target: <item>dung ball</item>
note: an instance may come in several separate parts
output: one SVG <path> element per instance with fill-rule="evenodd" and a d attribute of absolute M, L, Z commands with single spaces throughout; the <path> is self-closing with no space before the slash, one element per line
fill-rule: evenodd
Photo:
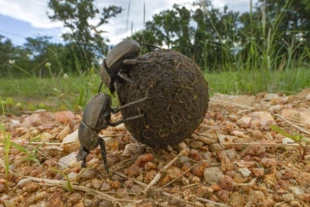
<path fill-rule="evenodd" d="M 199 68 L 191 59 L 177 52 L 170 50 L 157 50 L 139 57 L 137 60 L 142 62 L 136 64 L 129 70 L 127 75 L 129 79 L 136 83 L 137 85 L 124 81 L 118 85 L 117 92 L 120 105 L 124 105 L 148 96 L 149 99 L 126 108 L 121 111 L 122 115 L 124 119 L 139 115 L 144 113 L 144 117 L 125 122 L 125 126 L 136 140 L 151 147 L 158 148 L 166 148 L 168 145 L 174 147 L 185 139 L 190 137 L 197 127 L 200 125 L 204 118 L 208 108 L 209 97 L 208 92 L 208 85 Z"/>

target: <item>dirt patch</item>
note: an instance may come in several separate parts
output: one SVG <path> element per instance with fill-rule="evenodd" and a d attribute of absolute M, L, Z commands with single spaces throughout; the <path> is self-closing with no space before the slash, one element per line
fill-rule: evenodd
<path fill-rule="evenodd" d="M 135 206 L 139 207 L 176 206 L 271 206 L 310 206 L 310 159 L 308 147 L 304 161 L 301 159 L 302 151 L 298 143 L 270 129 L 268 124 L 275 124 L 287 132 L 309 138 L 310 134 L 309 116 L 310 97 L 308 92 L 304 91 L 300 94 L 288 96 L 281 94 L 259 94 L 254 97 L 219 95 L 211 98 L 208 111 L 202 122 L 195 131 L 192 138 L 183 140 L 170 154 L 164 150 L 156 150 L 137 142 L 123 125 L 102 131 L 101 135 L 106 141 L 108 163 L 110 167 L 110 175 L 105 170 L 99 148 L 92 150 L 87 158 L 87 169 L 81 168 L 81 163 L 74 160 L 79 147 L 76 130 L 81 119 L 81 115 L 76 113 L 75 118 L 67 119 L 68 113 L 61 113 L 64 117 L 48 112 L 39 112 L 17 116 L 0 116 L 0 121 L 10 135 L 11 141 L 22 146 L 27 150 L 27 154 L 12 146 L 7 157 L 9 169 L 8 175 L 5 174 L 5 149 L 1 141 L 0 146 L 0 206 L 83 206 L 87 207 L 100 206 Z M 122 118 L 120 114 L 111 117 L 115 121 Z M 69 191 L 67 179 L 70 181 L 73 192 Z M 6 134 L 0 133 L 0 140 L 4 140 Z M 242 101 L 249 98 L 252 102 Z"/>

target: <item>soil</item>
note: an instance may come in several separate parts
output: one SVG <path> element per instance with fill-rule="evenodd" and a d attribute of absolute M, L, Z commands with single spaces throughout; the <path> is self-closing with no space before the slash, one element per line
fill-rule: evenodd
<path fill-rule="evenodd" d="M 310 168 L 308 148 L 299 146 L 304 142 L 297 143 L 281 134 L 270 129 L 269 124 L 276 125 L 287 132 L 309 138 L 310 134 L 310 89 L 305 90 L 299 93 L 292 95 L 262 93 L 255 96 L 236 96 L 216 94 L 211 98 L 207 114 L 190 138 L 186 139 L 170 152 L 152 148 L 137 142 L 123 125 L 101 131 L 106 143 L 109 168 L 109 174 L 105 171 L 99 148 L 93 149 L 87 159 L 87 168 L 81 168 L 81 162 L 76 162 L 74 158 L 79 146 L 76 135 L 76 131 L 82 115 L 69 112 L 59 112 L 55 113 L 40 111 L 19 116 L 9 115 L 1 116 L 0 120 L 13 143 L 9 151 L 9 156 L 4 156 L 5 149 L 1 140 L 0 147 L 0 206 L 136 206 L 140 207 L 163 206 L 248 206 L 310 206 Z M 112 117 L 113 121 L 120 119 L 122 115 L 118 114 Z M 9 167 L 7 176 L 5 172 L 6 157 Z M 2 130 L 0 140 L 8 137 Z M 28 152 L 23 153 L 21 148 L 16 146 L 23 146 Z M 303 149 L 307 150 L 304 159 L 302 159 Z"/>

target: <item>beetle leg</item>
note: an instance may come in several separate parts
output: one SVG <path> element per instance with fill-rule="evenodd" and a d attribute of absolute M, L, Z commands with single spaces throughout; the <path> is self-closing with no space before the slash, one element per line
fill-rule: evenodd
<path fill-rule="evenodd" d="M 135 85 L 136 86 L 138 86 L 135 82 L 128 78 L 126 74 L 121 72 L 118 72 L 118 76 L 122 78 L 122 79 Z"/>
<path fill-rule="evenodd" d="M 139 100 L 132 102 L 129 103 L 119 107 L 115 109 L 112 109 L 112 113 L 116 113 L 124 109 L 125 108 L 126 108 L 133 105 L 144 101 L 148 99 L 150 99 L 150 97 L 147 97 L 143 98 Z"/>
<path fill-rule="evenodd" d="M 122 62 L 126 65 L 134 65 L 138 63 L 149 63 L 152 61 L 145 61 L 133 59 L 126 59 Z"/>
<path fill-rule="evenodd" d="M 109 168 L 107 162 L 106 152 L 105 143 L 104 139 L 103 139 L 99 137 L 98 140 L 98 145 L 99 145 L 101 149 L 101 153 L 104 163 L 105 168 L 107 172 L 109 172 Z"/>
<path fill-rule="evenodd" d="M 89 153 L 89 152 L 90 151 L 85 148 L 81 146 L 79 151 L 76 157 L 77 162 L 78 161 L 82 160 L 82 162 L 81 167 L 85 168 L 86 166 L 86 158 Z"/>
<path fill-rule="evenodd" d="M 142 115 L 139 115 L 131 117 L 124 119 L 111 123 L 111 122 L 107 124 L 110 126 L 116 126 L 122 123 L 133 120 L 140 118 L 144 116 L 144 114 L 140 114 Z"/>

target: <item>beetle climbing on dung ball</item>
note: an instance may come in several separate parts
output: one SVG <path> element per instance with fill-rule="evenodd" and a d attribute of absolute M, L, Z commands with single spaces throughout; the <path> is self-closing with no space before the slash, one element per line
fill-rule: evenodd
<path fill-rule="evenodd" d="M 115 85 L 117 81 L 119 82 L 126 81 L 136 86 L 137 84 L 127 77 L 127 73 L 131 66 L 140 63 L 148 63 L 145 61 L 140 61 L 136 60 L 141 50 L 139 43 L 133 40 L 124 40 L 118 44 L 109 52 L 107 56 L 103 61 L 100 70 L 102 82 L 107 86 L 112 94 L 114 93 L 115 89 Z"/>

